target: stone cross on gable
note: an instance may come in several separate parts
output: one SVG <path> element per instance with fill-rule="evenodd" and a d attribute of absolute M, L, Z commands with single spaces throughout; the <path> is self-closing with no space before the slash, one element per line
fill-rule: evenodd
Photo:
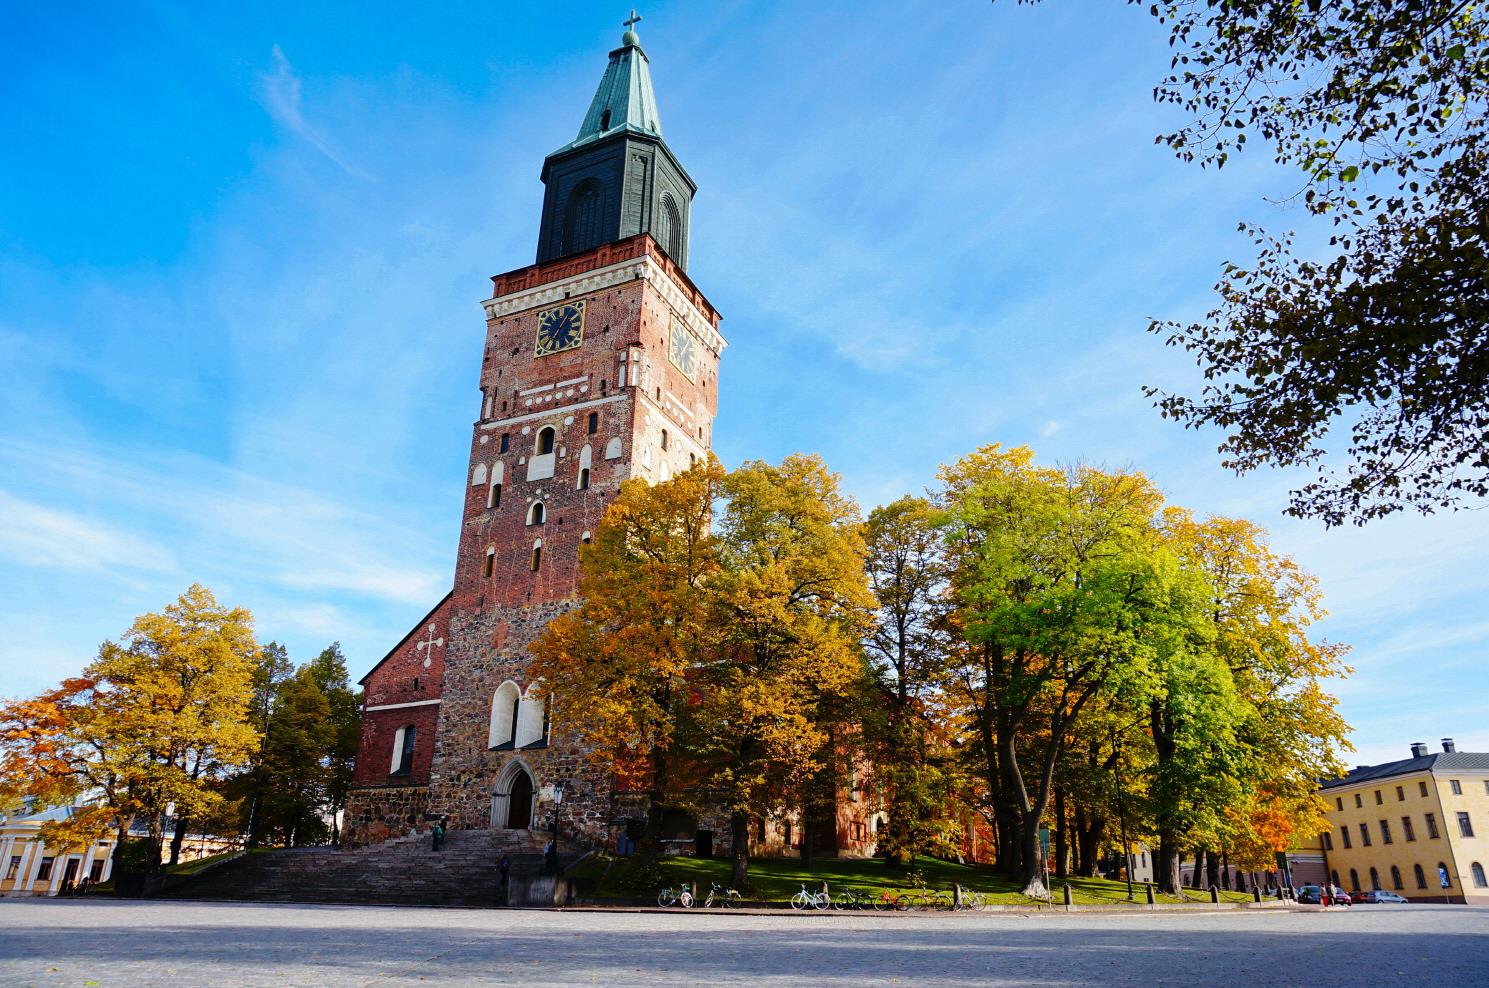
<path fill-rule="evenodd" d="M 426 640 L 416 643 L 416 651 L 424 652 L 423 667 L 427 669 L 431 666 L 433 649 L 437 646 L 442 647 L 445 639 L 435 637 L 435 627 L 432 623 L 428 628 Z"/>

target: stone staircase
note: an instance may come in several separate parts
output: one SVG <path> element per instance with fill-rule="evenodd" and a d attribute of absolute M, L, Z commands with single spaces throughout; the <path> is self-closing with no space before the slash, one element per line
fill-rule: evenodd
<path fill-rule="evenodd" d="M 274 850 L 248 854 L 162 892 L 162 898 L 299 902 L 420 904 L 466 906 L 492 906 L 505 905 L 497 863 L 505 853 L 510 859 L 513 878 L 535 875 L 541 870 L 542 850 L 549 836 L 536 831 L 482 830 L 450 830 L 440 851 L 434 852 L 429 834 L 418 834 L 352 849 L 314 848 Z"/>

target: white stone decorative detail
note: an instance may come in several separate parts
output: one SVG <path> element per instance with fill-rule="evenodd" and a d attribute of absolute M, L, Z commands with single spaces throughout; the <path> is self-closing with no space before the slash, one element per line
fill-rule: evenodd
<path fill-rule="evenodd" d="M 416 650 L 424 653 L 422 664 L 425 669 L 430 668 L 434 648 L 444 646 L 444 638 L 435 638 L 435 625 L 429 624 L 426 640 L 416 643 Z"/>

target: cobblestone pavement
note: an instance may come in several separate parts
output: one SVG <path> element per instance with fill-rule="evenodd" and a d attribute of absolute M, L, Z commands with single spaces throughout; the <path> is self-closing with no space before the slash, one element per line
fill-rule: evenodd
<path fill-rule="evenodd" d="M 1434 906 L 1363 906 L 1325 913 L 1280 911 L 1122 915 L 746 915 L 687 913 L 560 912 L 178 902 L 0 901 L 0 986 L 234 986 L 577 985 L 934 986 L 1161 985 L 1306 985 L 1360 983 L 1381 986 L 1489 985 L 1489 908 Z"/>

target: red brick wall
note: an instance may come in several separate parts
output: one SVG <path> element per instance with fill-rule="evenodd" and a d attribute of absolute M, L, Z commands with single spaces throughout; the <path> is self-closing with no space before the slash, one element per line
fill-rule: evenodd
<path fill-rule="evenodd" d="M 428 782 L 438 726 L 439 703 L 435 702 L 441 697 L 446 652 L 449 642 L 450 601 L 448 597 L 429 614 L 362 681 L 365 688 L 360 741 L 353 778 L 355 786 L 422 785 Z M 416 728 L 413 767 L 408 775 L 391 775 L 392 747 L 398 728 L 411 725 Z M 390 706 L 395 709 L 375 709 Z"/>

